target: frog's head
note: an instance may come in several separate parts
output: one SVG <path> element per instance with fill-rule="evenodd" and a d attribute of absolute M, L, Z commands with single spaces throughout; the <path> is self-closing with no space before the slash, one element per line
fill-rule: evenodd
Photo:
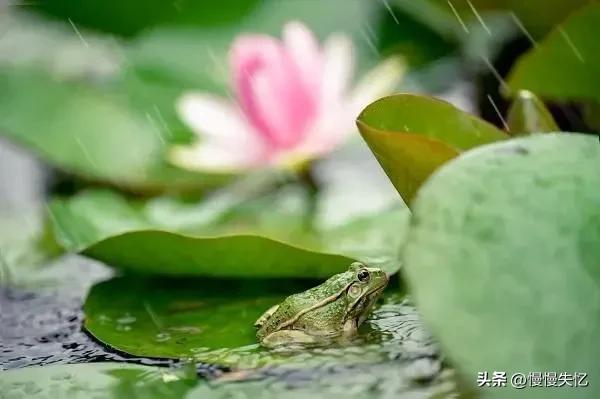
<path fill-rule="evenodd" d="M 382 293 L 389 280 L 387 275 L 382 269 L 369 267 L 359 262 L 353 262 L 346 273 L 349 280 L 345 294 L 346 308 L 345 320 L 354 320 L 357 327 L 365 320 L 373 305 Z"/>

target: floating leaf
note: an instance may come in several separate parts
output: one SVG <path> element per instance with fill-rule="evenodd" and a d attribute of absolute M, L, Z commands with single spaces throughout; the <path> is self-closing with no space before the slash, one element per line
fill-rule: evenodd
<path fill-rule="evenodd" d="M 0 390 L 5 398 L 19 398 L 23 397 L 40 399 L 45 398 L 84 398 L 99 397 L 111 399 L 130 398 L 183 398 L 198 382 L 196 375 L 184 369 L 178 370 L 139 365 L 118 363 L 91 363 L 87 364 L 56 365 L 31 367 L 1 372 L 0 377 Z"/>
<path fill-rule="evenodd" d="M 48 225 L 45 225 L 43 220 L 45 213 L 37 206 L 30 205 L 17 210 L 13 209 L 0 210 L 0 285 L 5 286 L 20 285 L 27 282 L 33 277 L 39 277 L 38 267 L 60 254 L 62 250 L 56 242 Z"/>
<path fill-rule="evenodd" d="M 549 111 L 541 100 L 531 92 L 524 90 L 520 90 L 510 107 L 508 111 L 507 122 L 509 128 L 510 134 L 514 136 L 525 135 L 533 133 L 555 132 L 560 130 Z"/>
<path fill-rule="evenodd" d="M 445 102 L 427 97 L 404 94 L 399 94 L 381 99 L 371 104 L 360 114 L 357 123 L 363 137 L 405 202 L 410 202 L 420 186 L 435 169 L 464 150 L 483 144 L 507 138 L 504 133 L 486 122 L 464 112 Z"/>
<path fill-rule="evenodd" d="M 390 361 L 381 364 L 331 368 L 326 366 L 305 370 L 270 370 L 264 373 L 243 371 L 224 374 L 220 379 L 207 382 L 196 379 L 187 370 L 169 369 L 131 364 L 101 363 L 54 365 L 42 367 L 30 367 L 7 371 L 0 374 L 0 389 L 7 398 L 24 397 L 35 399 L 68 398 L 102 398 L 111 399 L 134 398 L 174 398 L 203 399 L 258 398 L 274 399 L 283 397 L 302 398 L 344 399 L 348 397 L 348 391 L 352 391 L 352 398 L 371 399 L 395 399 L 403 396 L 440 398 L 456 396 L 455 385 L 451 373 L 446 372 L 429 382 L 422 382 L 419 378 L 429 378 L 439 373 L 439 359 L 420 358 L 412 362 Z"/>
<path fill-rule="evenodd" d="M 600 23 L 600 4 L 593 2 L 574 13 L 561 25 L 557 27 L 537 46 L 521 57 L 509 75 L 508 84 L 512 90 L 529 90 L 544 98 L 559 100 L 589 100 L 600 101 L 600 55 L 597 42 Z"/>
<path fill-rule="evenodd" d="M 166 165 L 163 160 L 164 145 L 168 138 L 162 136 L 165 132 L 131 109 L 114 95 L 98 91 L 88 85 L 73 82 L 69 83 L 56 81 L 50 75 L 29 69 L 23 70 L 9 69 L 0 71 L 0 86 L 4 87 L 0 94 L 0 131 L 10 138 L 34 150 L 40 157 L 59 168 L 90 180 L 108 181 L 116 185 L 130 188 L 136 191 L 160 191 L 167 187 L 177 190 L 191 190 L 224 182 L 224 176 L 191 173 Z"/>
<path fill-rule="evenodd" d="M 327 277 L 345 270 L 352 261 L 360 260 L 394 273 L 399 268 L 398 253 L 408 215 L 406 208 L 399 204 L 371 215 L 357 217 L 335 227 L 326 229 L 312 226 L 306 193 L 297 185 L 289 188 L 247 199 L 236 192 L 227 193 L 198 204 L 186 204 L 178 200 L 159 199 L 142 202 L 129 201 L 116 193 L 108 191 L 86 191 L 68 199 L 57 199 L 50 204 L 51 219 L 57 240 L 68 251 L 80 252 L 119 268 L 142 273 L 181 275 L 268 277 Z"/>
<path fill-rule="evenodd" d="M 600 335 L 600 156 L 599 138 L 576 134 L 548 134 L 525 137 L 473 150 L 448 164 L 431 177 L 420 191 L 414 204 L 412 224 L 404 254 L 406 276 L 420 310 L 453 361 L 470 384 L 475 384 L 477 372 L 500 370 L 508 373 L 535 371 L 588 373 L 589 386 L 578 390 L 580 398 L 594 398 L 600 396 L 600 386 L 591 382 L 600 378 L 596 341 Z M 491 388 L 485 391 L 486 397 L 515 397 L 515 390 Z M 565 390 L 552 388 L 543 391 L 543 397 L 565 398 Z M 541 397 L 538 388 L 518 392 L 525 397 Z"/>
<path fill-rule="evenodd" d="M 207 363 L 247 368 L 270 364 L 302 365 L 323 363 L 329 361 L 349 363 L 375 362 L 388 359 L 395 354 L 436 354 L 436 348 L 419 323 L 413 308 L 396 295 L 388 296 L 385 305 L 377 310 L 361 328 L 361 335 L 350 346 L 334 345 L 327 348 L 278 350 L 274 351 L 261 348 L 256 341 L 254 321 L 271 306 L 281 302 L 286 296 L 308 289 L 318 283 L 305 280 L 244 280 L 188 279 L 184 280 L 146 279 L 135 277 L 119 277 L 97 284 L 92 288 L 84 305 L 85 327 L 94 337 L 110 347 L 133 355 L 165 358 L 190 358 Z"/>

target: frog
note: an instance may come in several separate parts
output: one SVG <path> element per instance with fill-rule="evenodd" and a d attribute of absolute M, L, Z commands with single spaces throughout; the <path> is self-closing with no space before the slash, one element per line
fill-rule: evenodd
<path fill-rule="evenodd" d="M 360 262 L 353 262 L 345 272 L 332 276 L 320 285 L 303 292 L 288 296 L 284 301 L 270 308 L 255 321 L 257 341 L 263 346 L 269 348 L 292 344 L 307 345 L 316 345 L 329 342 L 338 338 L 349 340 L 358 335 L 358 328 L 367 318 L 376 302 L 389 282 L 389 275 L 380 268 L 366 266 Z"/>

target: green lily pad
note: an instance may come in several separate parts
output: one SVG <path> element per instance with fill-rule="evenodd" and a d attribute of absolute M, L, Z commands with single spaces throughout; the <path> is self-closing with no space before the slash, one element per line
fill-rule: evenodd
<path fill-rule="evenodd" d="M 414 204 L 412 223 L 404 253 L 405 274 L 420 311 L 453 362 L 463 373 L 464 381 L 474 386 L 478 372 L 504 371 L 508 373 L 550 372 L 587 373 L 589 386 L 584 388 L 531 388 L 518 391 L 520 397 L 564 398 L 576 389 L 579 398 L 597 398 L 600 394 L 600 385 L 592 383 L 600 378 L 596 343 L 600 334 L 600 172 L 600 143 L 597 137 L 560 133 L 530 136 L 473 150 L 451 162 L 434 174 L 420 191 Z M 483 391 L 486 397 L 515 397 L 515 390 L 508 388 L 491 388 Z"/>
<path fill-rule="evenodd" d="M 537 46 L 521 57 L 509 75 L 508 84 L 512 90 L 529 90 L 544 98 L 560 100 L 589 100 L 600 101 L 600 83 L 598 79 L 600 75 L 600 54 L 597 49 L 597 40 L 600 30 L 600 4 L 593 2 L 574 13 L 562 24 L 556 28 Z"/>
<path fill-rule="evenodd" d="M 133 276 L 116 278 L 94 285 L 84 304 L 85 321 L 84 326 L 95 338 L 112 348 L 137 356 L 190 359 L 207 363 L 245 368 L 277 364 L 301 366 L 331 362 L 352 363 L 376 362 L 393 358 L 399 354 L 436 354 L 436 348 L 429 336 L 419 323 L 415 309 L 398 295 L 392 293 L 361 328 L 361 335 L 349 345 L 333 345 L 326 348 L 277 350 L 262 349 L 256 341 L 254 322 L 263 312 L 289 295 L 308 289 L 319 282 L 306 280 L 264 280 L 202 279 L 145 279 Z M 393 291 L 395 287 L 388 287 L 388 291 Z"/>
<path fill-rule="evenodd" d="M 539 98 L 535 94 L 525 90 L 519 90 L 508 111 L 507 118 L 507 122 L 510 134 L 514 136 L 527 135 L 532 133 L 555 132 L 560 130 L 550 112 Z"/>
<path fill-rule="evenodd" d="M 189 391 L 196 386 L 198 381 L 195 374 L 185 369 L 178 370 L 139 365 L 116 363 L 90 363 L 88 364 L 54 365 L 39 367 L 30 367 L 7 371 L 0 373 L 0 389 L 3 398 L 34 398 L 38 399 L 47 398 L 106 398 L 184 398 Z"/>
<path fill-rule="evenodd" d="M 100 398 L 112 399 L 135 398 L 172 398 L 205 399 L 256 398 L 274 399 L 283 397 L 300 399 L 305 398 L 342 399 L 348 397 L 348 391 L 352 391 L 352 397 L 363 399 L 397 398 L 401 396 L 443 398 L 456 396 L 456 388 L 451 374 L 445 373 L 428 384 L 414 380 L 424 367 L 422 363 L 411 368 L 412 362 L 392 361 L 376 365 L 354 366 L 339 370 L 316 368 L 309 371 L 303 370 L 301 379 L 294 378 L 294 372 L 284 372 L 280 375 L 242 372 L 223 375 L 222 379 L 206 382 L 195 378 L 188 366 L 181 369 L 170 369 L 130 364 L 108 363 L 92 363 L 30 367 L 7 371 L 0 374 L 0 390 L 7 399 L 20 398 L 46 399 L 63 398 L 77 399 Z M 241 374 L 247 374 L 249 378 L 245 379 Z"/>
<path fill-rule="evenodd" d="M 287 188 L 246 198 L 239 193 L 224 191 L 198 204 L 189 204 L 169 198 L 160 198 L 147 201 L 133 201 L 111 191 L 86 191 L 67 199 L 55 199 L 49 206 L 52 224 L 57 241 L 68 251 L 79 252 L 124 270 L 142 273 L 173 275 L 194 275 L 224 277 L 327 277 L 345 270 L 352 261 L 359 260 L 395 273 L 399 268 L 398 253 L 408 216 L 408 210 L 400 204 L 374 214 L 353 218 L 335 227 L 323 228 L 314 225 L 306 192 L 299 186 L 292 185 Z"/>
<path fill-rule="evenodd" d="M 4 135 L 29 148 L 50 164 L 71 173 L 92 181 L 107 181 L 118 186 L 138 191 L 161 191 L 168 187 L 173 190 L 191 190 L 222 183 L 227 176 L 197 174 L 175 168 L 162 161 L 165 144 L 169 139 L 165 132 L 145 118 L 128 108 L 127 103 L 121 103 L 116 96 L 101 92 L 87 85 L 75 82 L 58 82 L 45 73 L 31 70 L 13 70 L 0 71 L 0 85 L 4 88 L 0 93 L 0 130 Z"/>
<path fill-rule="evenodd" d="M 363 137 L 405 202 L 409 203 L 420 186 L 435 169 L 463 151 L 483 144 L 504 139 L 508 137 L 505 133 L 477 117 L 466 113 L 443 101 L 428 97 L 405 94 L 400 94 L 381 99 L 369 105 L 358 117 L 357 124 Z"/>
<path fill-rule="evenodd" d="M 62 253 L 62 248 L 57 244 L 49 227 L 43 220 L 45 213 L 40 207 L 30 205 L 21 209 L 0 210 L 0 286 L 24 285 L 31 279 L 39 276 L 39 268 L 49 260 L 58 256 Z"/>
<path fill-rule="evenodd" d="M 487 27 L 494 16 L 504 13 L 512 13 L 524 27 L 530 35 L 537 39 L 558 23 L 563 20 L 565 16 L 585 5 L 590 0 L 529 0 L 525 1 L 519 0 L 453 0 L 451 8 L 446 0 L 429 0 L 438 6 L 454 19 L 455 30 L 459 28 L 464 37 L 464 31 L 454 13 L 455 11 L 465 23 L 469 29 L 469 35 L 472 35 L 472 27 L 475 23 L 482 24 L 479 20 L 480 17 Z M 400 3 L 404 0 L 395 0 Z M 473 9 L 477 10 L 476 14 Z"/>

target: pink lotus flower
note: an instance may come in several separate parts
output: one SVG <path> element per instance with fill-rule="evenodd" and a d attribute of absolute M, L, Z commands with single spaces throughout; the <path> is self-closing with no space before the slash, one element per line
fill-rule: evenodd
<path fill-rule="evenodd" d="M 293 166 L 330 152 L 355 131 L 354 120 L 364 106 L 394 89 L 403 74 L 404 66 L 399 58 L 390 58 L 377 66 L 353 89 L 349 88 L 353 70 L 353 46 L 349 39 L 339 34 L 331 35 L 321 47 L 309 28 L 298 22 L 291 22 L 284 25 L 282 41 L 266 35 L 251 34 L 241 35 L 235 40 L 230 50 L 230 64 L 235 100 L 231 101 L 206 93 L 186 93 L 177 104 L 178 115 L 198 134 L 200 140 L 189 146 L 177 146 L 169 153 L 172 163 L 190 169 L 232 171 L 277 165 Z"/>

